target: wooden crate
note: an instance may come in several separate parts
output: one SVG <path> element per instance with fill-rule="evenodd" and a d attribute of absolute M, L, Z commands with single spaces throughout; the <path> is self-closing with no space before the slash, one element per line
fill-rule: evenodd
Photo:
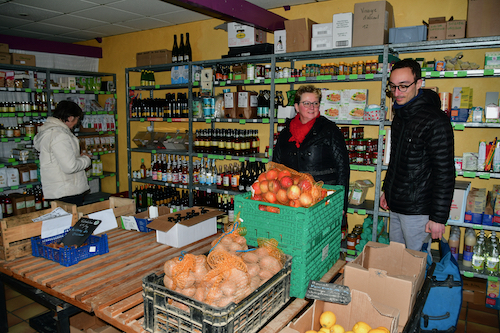
<path fill-rule="evenodd" d="M 95 203 L 78 207 L 77 206 L 78 218 L 80 218 L 89 214 L 108 209 L 113 209 L 114 214 L 117 219 L 118 225 L 120 225 L 121 221 L 120 217 L 126 215 L 134 215 L 136 211 L 135 201 L 132 199 L 116 197 L 110 197 L 109 200 L 105 200 L 100 202 Z"/>
<path fill-rule="evenodd" d="M 58 201 L 51 201 L 51 208 L 34 212 L 6 218 L 0 220 L 0 259 L 9 261 L 28 255 L 32 254 L 30 237 L 41 236 L 42 221 L 38 222 L 34 222 L 31 220 L 52 212 L 55 208 L 60 207 L 73 215 L 72 221 L 72 225 L 74 225 L 78 219 L 77 209 L 76 205 L 69 204 Z"/>

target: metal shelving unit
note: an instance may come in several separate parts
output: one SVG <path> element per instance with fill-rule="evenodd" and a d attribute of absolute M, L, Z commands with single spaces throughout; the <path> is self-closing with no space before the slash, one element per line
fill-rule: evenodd
<path fill-rule="evenodd" d="M 3 92 L 10 93 L 26 93 L 29 101 L 34 101 L 34 93 L 40 93 L 45 94 L 47 111 L 17 112 L 0 113 L 0 118 L 21 117 L 48 117 L 51 113 L 51 109 L 50 98 L 51 94 L 62 94 L 66 96 L 95 95 L 113 95 L 116 99 L 116 92 L 106 91 L 67 89 L 44 89 L 22 88 L 16 88 L 0 87 L 0 100 Z M 81 77 L 81 76 L 98 77 L 111 77 L 116 87 L 116 74 L 110 73 L 57 69 L 51 68 L 2 64 L 0 66 L 1 70 L 22 71 L 31 71 L 45 76 L 46 82 L 50 82 L 51 78 L 59 75 Z M 103 178 L 105 177 L 116 176 L 116 192 L 119 192 L 118 171 L 118 139 L 116 131 L 105 131 L 101 132 L 75 132 L 76 137 L 77 136 L 110 134 L 115 136 L 115 167 L 116 171 L 107 173 L 103 176 L 91 177 L 89 179 Z M 85 203 L 92 203 L 109 197 L 109 193 L 101 192 L 101 186 L 99 181 L 99 192 L 86 196 Z M 1 138 L 0 142 L 32 142 L 32 137 L 17 137 L 15 138 Z M 15 190 L 19 188 L 29 188 L 40 184 L 40 182 L 32 182 L 32 183 L 9 187 L 0 188 L 0 191 Z M 112 114 L 116 117 L 116 104 L 113 112 L 102 111 L 84 112 L 84 114 L 94 115 L 95 114 Z M 3 165 L 10 165 L 23 164 L 20 162 L 7 160 Z M 100 155 L 112 152 L 100 152 L 93 155 Z M 36 159 L 34 163 L 40 163 Z"/>

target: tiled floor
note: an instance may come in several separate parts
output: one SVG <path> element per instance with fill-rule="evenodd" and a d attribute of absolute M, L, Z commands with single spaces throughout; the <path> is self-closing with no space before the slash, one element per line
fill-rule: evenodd
<path fill-rule="evenodd" d="M 6 286 L 5 288 L 7 315 L 8 319 L 9 333 L 31 333 L 36 331 L 29 326 L 29 318 L 34 317 L 50 310 L 42 306 L 23 295 L 13 290 Z"/>

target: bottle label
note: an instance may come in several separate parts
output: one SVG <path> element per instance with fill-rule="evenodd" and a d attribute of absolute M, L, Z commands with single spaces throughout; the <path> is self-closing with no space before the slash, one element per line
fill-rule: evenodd
<path fill-rule="evenodd" d="M 473 253 L 469 251 L 467 251 L 464 248 L 463 256 L 463 260 L 465 261 L 469 261 L 469 263 L 472 259 L 472 255 Z"/>
<path fill-rule="evenodd" d="M 6 212 L 9 216 L 10 215 L 13 213 L 13 205 L 11 204 L 6 204 Z"/>
<path fill-rule="evenodd" d="M 187 185 L 189 182 L 189 175 L 187 174 L 182 174 L 182 184 Z"/>
<path fill-rule="evenodd" d="M 241 148 L 241 144 L 239 143 L 234 143 L 234 150 L 238 150 L 238 152 Z"/>
<path fill-rule="evenodd" d="M 230 180 L 228 176 L 224 176 L 223 179 L 223 186 L 225 187 L 229 187 L 230 185 Z"/>
<path fill-rule="evenodd" d="M 234 187 L 238 187 L 239 186 L 238 182 L 239 178 L 237 177 L 231 177 L 231 185 L 234 189 Z"/>
<path fill-rule="evenodd" d="M 193 176 L 193 182 L 194 184 L 198 184 L 199 182 L 199 173 L 194 173 Z"/>
<path fill-rule="evenodd" d="M 238 190 L 241 192 L 245 191 L 245 186 L 244 186 L 240 184 L 238 187 Z"/>
<path fill-rule="evenodd" d="M 172 56 L 172 61 L 173 63 L 177 62 L 177 56 Z"/>
<path fill-rule="evenodd" d="M 41 210 L 42 208 L 42 202 L 36 202 L 35 205 L 35 209 L 37 210 Z"/>
<path fill-rule="evenodd" d="M 222 175 L 218 174 L 216 179 L 216 183 L 219 187 L 220 186 L 223 184 L 223 179 Z"/>
<path fill-rule="evenodd" d="M 172 173 L 172 183 L 179 183 L 180 179 L 179 178 L 179 173 Z"/>
<path fill-rule="evenodd" d="M 158 179 L 157 176 L 157 174 L 158 176 L 157 171 L 152 171 L 152 178 L 153 180 L 157 180 Z"/>
<path fill-rule="evenodd" d="M 173 173 L 169 172 L 167 172 L 165 181 L 171 183 L 173 182 Z"/>
<path fill-rule="evenodd" d="M 472 265 L 473 269 L 478 270 L 480 270 L 479 271 L 484 269 L 484 258 L 482 257 L 477 257 L 473 256 L 472 261 Z"/>

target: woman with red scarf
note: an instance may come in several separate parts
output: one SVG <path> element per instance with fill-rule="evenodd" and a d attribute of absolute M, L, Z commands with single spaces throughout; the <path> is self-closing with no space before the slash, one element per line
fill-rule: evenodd
<path fill-rule="evenodd" d="M 279 134 L 273 153 L 273 161 L 284 165 L 300 172 L 311 174 L 316 181 L 322 181 L 326 184 L 333 185 L 342 185 L 345 189 L 344 214 L 347 210 L 348 187 L 350 173 L 348 153 L 343 135 L 335 123 L 320 115 L 319 109 L 321 97 L 321 90 L 311 85 L 299 87 L 295 96 L 295 107 L 297 114 L 292 120 L 288 120 L 285 127 Z"/>

